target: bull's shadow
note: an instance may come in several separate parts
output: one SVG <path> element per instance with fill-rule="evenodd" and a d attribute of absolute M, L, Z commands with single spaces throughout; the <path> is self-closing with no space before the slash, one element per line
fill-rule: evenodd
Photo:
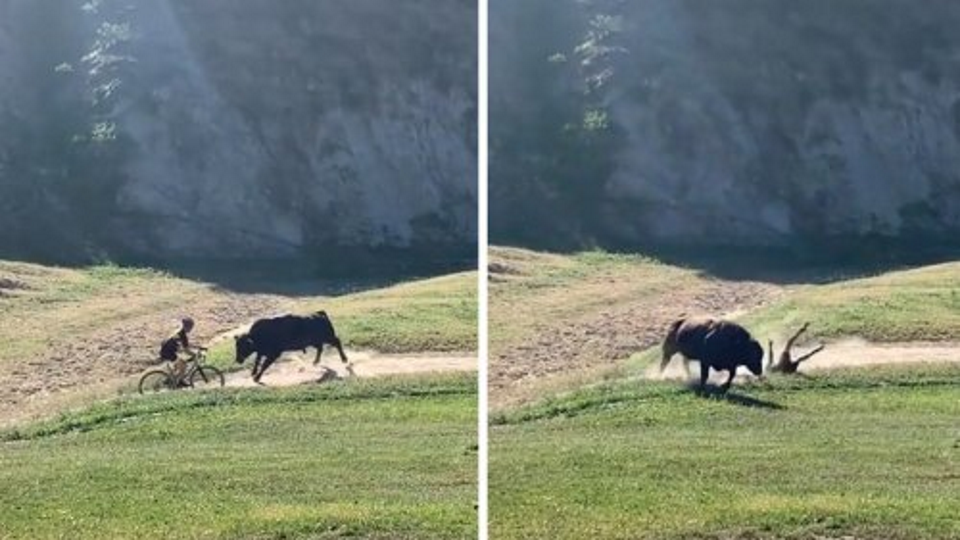
<path fill-rule="evenodd" d="M 699 397 L 706 399 L 711 399 L 725 401 L 735 405 L 751 408 L 759 408 L 773 410 L 784 410 L 787 408 L 778 403 L 757 398 L 732 390 L 725 390 L 720 386 L 708 384 L 703 388 L 696 382 L 692 382 L 687 385 L 687 389 Z"/>

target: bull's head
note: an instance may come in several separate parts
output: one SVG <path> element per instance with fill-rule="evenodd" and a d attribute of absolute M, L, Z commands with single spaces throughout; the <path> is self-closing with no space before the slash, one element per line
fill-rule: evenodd
<path fill-rule="evenodd" d="M 239 365 L 243 363 L 245 359 L 255 352 L 255 348 L 253 340 L 250 338 L 249 334 L 242 334 L 244 335 L 235 336 L 236 361 Z"/>
<path fill-rule="evenodd" d="M 760 344 L 755 340 L 751 339 L 747 347 L 747 352 L 745 362 L 746 367 L 756 376 L 762 376 L 763 370 L 763 363 L 764 351 Z"/>

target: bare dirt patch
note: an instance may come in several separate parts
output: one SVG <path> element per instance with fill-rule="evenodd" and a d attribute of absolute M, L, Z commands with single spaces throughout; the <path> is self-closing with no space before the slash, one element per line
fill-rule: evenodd
<path fill-rule="evenodd" d="M 898 364 L 937 363 L 947 363 L 960 362 L 960 343 L 950 342 L 918 342 L 881 344 L 853 338 L 831 343 L 820 353 L 802 365 L 801 370 L 826 370 L 840 368 Z"/>
<path fill-rule="evenodd" d="M 477 356 L 465 353 L 452 355 L 427 353 L 396 355 L 387 355 L 370 352 L 348 352 L 349 363 L 322 362 L 318 365 L 313 364 L 311 355 L 291 355 L 278 361 L 267 370 L 262 379 L 263 386 L 282 387 L 321 383 L 333 380 L 354 377 L 373 377 L 450 372 L 471 372 L 477 370 Z M 258 385 L 253 382 L 248 369 L 240 372 L 230 374 L 227 378 L 227 387 L 253 387 Z"/>

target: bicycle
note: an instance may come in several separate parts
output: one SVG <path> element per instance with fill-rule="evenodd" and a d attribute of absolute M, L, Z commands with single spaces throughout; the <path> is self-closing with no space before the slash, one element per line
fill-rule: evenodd
<path fill-rule="evenodd" d="M 138 389 L 140 394 L 160 392 L 182 388 L 193 388 L 200 389 L 222 387 L 225 383 L 225 377 L 219 369 L 203 363 L 206 358 L 206 348 L 200 348 L 195 356 L 187 361 L 187 367 L 182 378 L 178 379 L 172 372 L 170 367 L 154 369 L 147 372 L 140 379 Z"/>

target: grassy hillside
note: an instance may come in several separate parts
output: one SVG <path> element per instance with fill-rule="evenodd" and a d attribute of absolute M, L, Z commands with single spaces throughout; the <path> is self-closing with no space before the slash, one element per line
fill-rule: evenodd
<path fill-rule="evenodd" d="M 325 309 L 336 317 L 335 322 L 343 340 L 356 348 L 370 348 L 383 352 L 456 351 L 473 351 L 477 349 L 477 272 L 466 272 L 457 274 L 398 285 L 393 287 L 333 298 L 320 302 L 304 302 L 303 304 Z"/>
<path fill-rule="evenodd" d="M 176 279 L 166 274 L 149 270 L 102 266 L 76 270 L 13 262 L 0 261 L 0 306 L 5 314 L 5 324 L 0 327 L 0 362 L 16 361 L 42 354 L 49 343 L 62 336 L 77 339 L 110 325 L 172 309 L 187 311 L 191 299 L 202 301 L 210 296 L 202 284 Z"/>
<path fill-rule="evenodd" d="M 579 391 L 541 393 L 537 404 L 502 409 L 493 415 L 490 455 L 492 531 L 499 538 L 841 538 L 960 538 L 960 504 L 952 494 L 960 491 L 960 399 L 960 364 L 816 372 L 806 377 L 773 377 L 736 388 L 728 398 L 701 398 L 678 382 L 656 382 L 637 378 L 657 353 L 653 350 L 635 357 L 601 379 L 583 379 Z M 955 289 L 960 279 L 960 264 L 947 264 L 828 284 L 790 287 L 768 305 L 738 315 L 758 337 L 780 337 L 810 320 L 812 337 L 832 340 L 856 335 L 875 341 L 960 340 Z M 680 295 L 661 294 L 660 300 L 679 310 L 697 311 L 698 303 L 686 304 Z M 667 266 L 665 276 L 677 271 Z"/>
<path fill-rule="evenodd" d="M 874 277 L 843 281 L 828 285 L 803 287 L 781 302 L 742 319 L 759 335 L 783 335 L 797 329 L 806 321 L 811 321 L 811 336 L 826 339 L 855 336 L 878 342 L 960 340 L 960 263 L 948 263 L 907 270 L 890 272 Z"/>
<path fill-rule="evenodd" d="M 517 248 L 493 247 L 490 254 L 492 282 L 490 289 L 490 320 L 491 350 L 497 352 L 531 339 L 539 329 L 556 321 L 565 321 L 644 298 L 654 298 L 680 287 L 697 285 L 697 276 L 693 271 L 665 265 L 647 257 L 613 254 L 599 251 L 565 255 L 536 252 Z"/>
<path fill-rule="evenodd" d="M 67 530 L 73 538 L 468 538 L 476 535 L 476 384 L 474 376 L 344 382 L 291 390 L 190 392 L 155 397 L 118 399 L 44 423 L 4 432 L 0 450 L 0 538 L 61 538 Z"/>
<path fill-rule="evenodd" d="M 583 391 L 552 402 L 498 417 L 490 449 L 492 534 L 498 538 L 832 538 L 847 537 L 883 539 L 956 538 L 960 533 L 960 503 L 954 495 L 960 490 L 959 369 L 955 367 L 919 371 L 889 370 L 835 374 L 816 381 L 779 379 L 768 385 L 736 390 L 737 399 L 703 399 L 675 383 L 619 383 Z"/>

